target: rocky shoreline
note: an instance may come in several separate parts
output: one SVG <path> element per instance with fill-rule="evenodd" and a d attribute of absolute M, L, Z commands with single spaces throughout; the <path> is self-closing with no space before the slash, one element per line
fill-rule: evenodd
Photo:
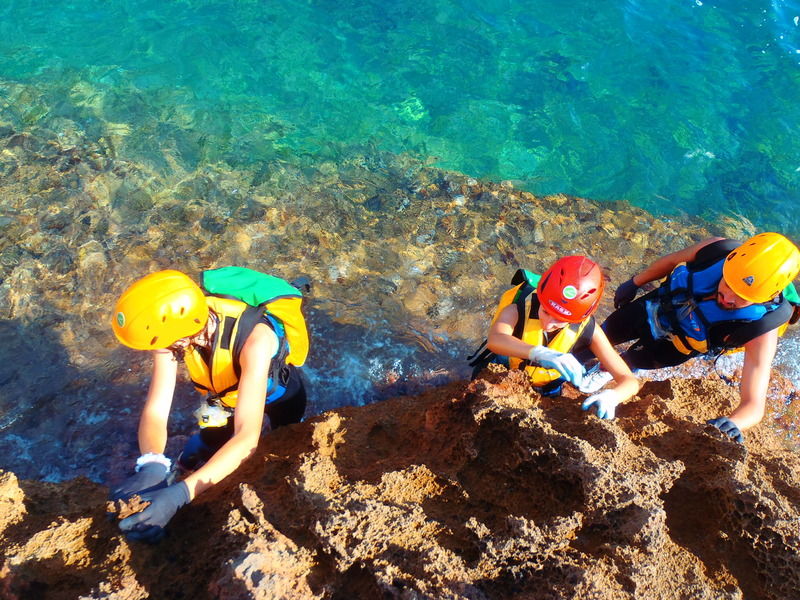
<path fill-rule="evenodd" d="M 265 437 L 256 455 L 235 474 L 180 512 L 170 524 L 170 536 L 156 547 L 127 542 L 105 514 L 106 488 L 82 478 L 57 484 L 19 480 L 10 471 L 0 475 L 0 595 L 9 599 L 288 599 L 333 598 L 548 599 L 757 598 L 783 600 L 794 597 L 800 587 L 800 459 L 764 424 L 748 432 L 746 447 L 730 441 L 704 421 L 731 408 L 731 395 L 723 382 L 709 378 L 646 383 L 637 398 L 622 406 L 615 422 L 602 421 L 579 410 L 580 398 L 571 390 L 562 398 L 539 398 L 520 373 L 488 372 L 473 383 L 454 383 L 422 394 L 332 411 Z"/>

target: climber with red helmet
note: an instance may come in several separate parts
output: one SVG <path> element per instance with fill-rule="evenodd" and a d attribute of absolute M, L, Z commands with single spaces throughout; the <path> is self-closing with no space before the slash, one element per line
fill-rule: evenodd
<path fill-rule="evenodd" d="M 775 355 L 779 334 L 793 317 L 794 309 L 789 299 L 797 297 L 792 282 L 800 270 L 800 251 L 794 243 L 778 233 L 761 233 L 744 242 L 721 238 L 711 238 L 660 258 L 619 286 L 614 297 L 615 310 L 601 326 L 613 345 L 636 340 L 621 356 L 632 369 L 653 369 L 674 366 L 700 355 L 718 356 L 722 352 L 744 347 L 744 362 L 740 385 L 740 404 L 728 415 L 707 421 L 735 441 L 744 442 L 742 432 L 760 422 L 763 417 L 772 361 Z M 610 375 L 601 369 L 586 377 L 581 389 L 586 393 L 594 393 L 610 380 Z M 636 299 L 637 292 L 643 285 L 663 278 L 660 286 Z"/>
<path fill-rule="evenodd" d="M 296 287 L 276 277 L 238 267 L 226 267 L 203 272 L 203 288 L 182 272 L 171 270 L 155 272 L 137 281 L 121 294 L 115 308 L 111 326 L 119 342 L 133 349 L 151 351 L 153 359 L 152 377 L 138 426 L 139 455 L 134 474 L 112 489 L 110 500 L 127 500 L 137 495 L 150 506 L 120 521 L 120 527 L 130 539 L 156 543 L 164 536 L 164 528 L 179 508 L 229 475 L 254 452 L 265 422 L 267 430 L 301 421 L 306 405 L 306 392 L 298 367 L 302 365 L 308 352 L 308 335 L 300 307 L 302 295 Z M 167 425 L 177 378 L 178 361 L 183 359 L 195 388 L 207 396 L 195 414 L 201 431 L 190 437 L 176 463 L 185 478 L 176 482 L 171 460 L 164 455 L 167 442 Z"/>
<path fill-rule="evenodd" d="M 559 394 L 563 383 L 567 381 L 576 386 L 580 385 L 585 370 L 572 353 L 585 348 L 592 352 L 618 383 L 614 389 L 605 390 L 586 399 L 583 404 L 584 411 L 596 407 L 598 417 L 613 420 L 617 405 L 633 396 L 639 390 L 639 383 L 628 367 L 613 348 L 600 328 L 596 327 L 593 315 L 601 299 L 605 282 L 599 266 L 586 256 L 568 256 L 557 260 L 540 278 L 527 271 L 519 270 L 512 280 L 513 287 L 502 296 L 489 331 L 485 350 L 471 363 L 475 368 L 475 375 L 487 362 L 500 362 L 512 368 L 523 368 L 543 395 Z"/>

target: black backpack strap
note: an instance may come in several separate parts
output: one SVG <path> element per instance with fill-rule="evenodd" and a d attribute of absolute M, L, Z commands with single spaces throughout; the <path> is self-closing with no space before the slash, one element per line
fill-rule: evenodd
<path fill-rule="evenodd" d="M 528 282 L 528 278 L 527 278 L 523 269 L 518 269 L 514 274 L 511 280 L 511 285 L 514 286 L 518 285 L 524 282 Z"/>
<path fill-rule="evenodd" d="M 487 344 L 488 340 L 484 340 L 474 353 L 467 357 L 468 364 L 473 368 L 471 380 L 474 380 L 477 376 L 488 364 L 492 362 L 497 355 L 492 351 L 487 348 Z"/>
<path fill-rule="evenodd" d="M 289 282 L 291 285 L 297 289 L 305 296 L 310 294 L 312 290 L 312 281 L 309 276 L 301 275 Z"/>
<path fill-rule="evenodd" d="M 526 323 L 529 315 L 532 309 L 532 297 L 535 290 L 529 285 L 525 285 L 520 288 L 515 299 L 514 303 L 517 308 L 518 316 L 516 324 L 513 330 L 512 335 L 518 339 L 522 339 Z"/>
<path fill-rule="evenodd" d="M 800 321 L 800 304 L 795 303 L 789 300 L 792 310 L 792 314 L 788 321 L 788 325 L 793 325 Z"/>
<path fill-rule="evenodd" d="M 259 323 L 265 323 L 275 334 L 279 344 L 278 350 L 275 356 L 271 359 L 269 376 L 272 381 L 281 385 L 285 385 L 290 374 L 286 361 L 289 354 L 289 348 L 286 336 L 280 336 L 270 320 L 265 313 L 264 305 L 257 307 L 249 306 L 241 315 L 238 333 L 234 342 L 233 351 L 234 369 L 238 380 L 241 376 L 241 367 L 239 359 L 240 354 L 246 340 L 253 329 Z"/>
<path fill-rule="evenodd" d="M 233 342 L 232 355 L 234 371 L 238 379 L 241 375 L 241 367 L 239 359 L 241 351 L 247 339 L 254 328 L 259 323 L 266 323 L 270 328 L 274 329 L 269 321 L 265 316 L 263 307 L 258 307 L 248 306 L 244 311 L 239 318 L 239 325 L 236 338 Z"/>
<path fill-rule="evenodd" d="M 489 339 L 485 339 L 475 351 L 471 355 L 467 356 L 466 360 L 468 361 L 468 364 L 472 365 L 477 356 L 487 349 L 486 347 Z"/>

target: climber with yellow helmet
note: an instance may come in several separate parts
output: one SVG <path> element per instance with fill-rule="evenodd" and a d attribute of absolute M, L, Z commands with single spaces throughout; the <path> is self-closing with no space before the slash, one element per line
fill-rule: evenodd
<path fill-rule="evenodd" d="M 153 273 L 135 282 L 119 297 L 112 320 L 112 329 L 120 342 L 133 349 L 151 351 L 153 357 L 152 378 L 138 426 L 139 455 L 134 474 L 110 491 L 111 500 L 126 500 L 136 495 L 150 504 L 147 508 L 120 521 L 120 527 L 130 539 L 154 542 L 162 539 L 165 526 L 179 508 L 233 472 L 255 449 L 264 426 L 272 428 L 301 421 L 306 405 L 305 387 L 298 368 L 305 360 L 308 350 L 308 335 L 300 307 L 302 296 L 298 288 L 276 277 L 238 267 L 228 267 L 203 272 L 203 288 L 180 271 L 168 270 Z M 176 483 L 171 460 L 164 455 L 167 442 L 167 425 L 177 378 L 178 360 L 184 360 L 195 388 L 207 395 L 196 415 L 201 430 L 189 439 L 177 461 L 178 471 L 186 477 Z"/>
<path fill-rule="evenodd" d="M 717 355 L 722 351 L 744 347 L 744 363 L 740 386 L 740 404 L 729 414 L 707 422 L 740 443 L 744 441 L 742 432 L 760 422 L 763 417 L 772 361 L 776 352 L 779 328 L 793 318 L 794 309 L 783 293 L 795 292 L 790 285 L 800 270 L 800 251 L 794 243 L 778 233 L 761 233 L 742 243 L 725 238 L 712 238 L 662 257 L 618 287 L 614 298 L 615 310 L 601 326 L 613 344 L 636 340 L 622 355 L 632 369 L 654 369 L 678 365 L 697 355 Z M 586 393 L 594 393 L 610 380 L 610 375 L 599 369 L 586 377 L 580 389 Z M 660 286 L 635 300 L 639 287 L 663 278 Z"/>

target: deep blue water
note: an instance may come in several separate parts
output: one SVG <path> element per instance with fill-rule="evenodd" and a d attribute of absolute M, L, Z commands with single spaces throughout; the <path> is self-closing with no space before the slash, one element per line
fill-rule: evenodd
<path fill-rule="evenodd" d="M 166 2 L 151 0 L 7 0 L 0 5 L 0 79 L 27 83 L 39 90 L 20 108 L 32 123 L 57 113 L 96 128 L 109 123 L 129 129 L 127 153 L 146 161 L 164 133 L 177 129 L 201 133 L 177 149 L 186 165 L 221 159 L 236 164 L 278 157 L 315 163 L 336 159 L 347 144 L 372 144 L 383 149 L 435 158 L 437 164 L 478 177 L 513 180 L 537 193 L 563 192 L 601 200 L 624 199 L 658 213 L 686 212 L 713 219 L 730 214 L 799 238 L 800 160 L 797 150 L 800 86 L 799 3 L 794 1 L 704 2 L 699 0 L 574 2 L 488 0 L 306 1 L 189 0 Z"/>

